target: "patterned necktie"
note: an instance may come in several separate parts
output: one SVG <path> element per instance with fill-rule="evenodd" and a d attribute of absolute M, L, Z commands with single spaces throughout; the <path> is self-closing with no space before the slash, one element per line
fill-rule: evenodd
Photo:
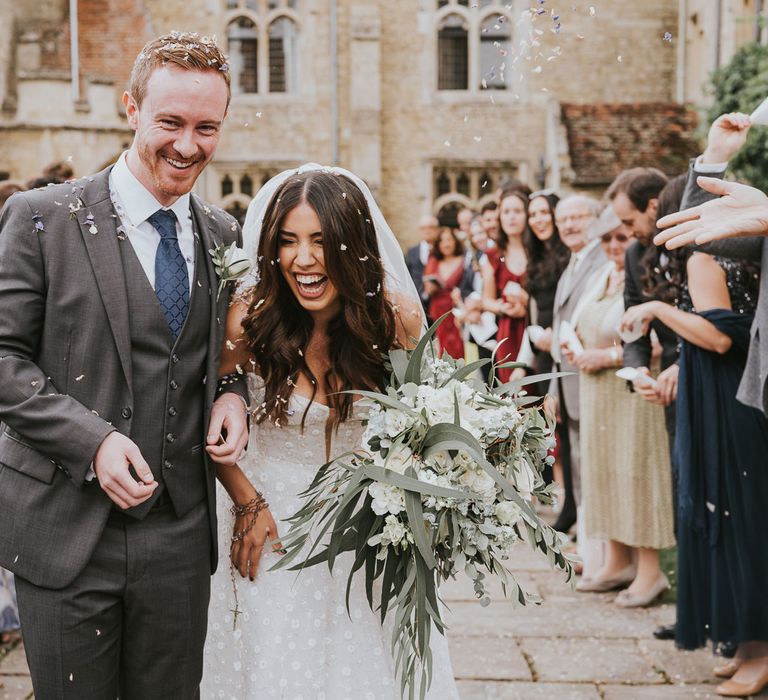
<path fill-rule="evenodd" d="M 179 247 L 176 229 L 176 217 L 173 211 L 160 209 L 147 219 L 160 235 L 161 239 L 157 249 L 155 261 L 155 290 L 174 342 L 180 333 L 189 309 L 189 286 L 187 265 Z"/>

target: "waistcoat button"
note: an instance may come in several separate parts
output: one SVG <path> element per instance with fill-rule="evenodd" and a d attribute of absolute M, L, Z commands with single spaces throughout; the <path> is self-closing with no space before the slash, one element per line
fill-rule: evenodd
<path fill-rule="evenodd" d="M 121 412 L 121 416 L 125 419 L 130 419 L 132 415 L 132 410 L 128 407 L 124 407 Z"/>
<path fill-rule="evenodd" d="M 178 412 L 176 408 L 172 406 L 168 408 L 168 414 L 171 416 L 176 416 Z"/>
<path fill-rule="evenodd" d="M 165 460 L 163 464 L 164 469 L 165 469 L 169 470 L 173 468 L 173 464 L 168 460 Z"/>
<path fill-rule="evenodd" d="M 178 355 L 174 353 L 171 358 L 173 364 L 174 364 L 178 363 L 180 359 Z"/>
<path fill-rule="evenodd" d="M 176 437 L 173 433 L 168 433 L 166 436 L 166 440 L 168 443 L 172 443 L 175 441 Z"/>
<path fill-rule="evenodd" d="M 171 380 L 169 384 L 170 388 L 173 390 L 175 390 L 179 388 L 179 385 L 177 381 L 175 380 Z"/>

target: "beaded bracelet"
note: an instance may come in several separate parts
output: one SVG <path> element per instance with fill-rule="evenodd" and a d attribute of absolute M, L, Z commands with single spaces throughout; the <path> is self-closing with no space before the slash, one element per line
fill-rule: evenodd
<path fill-rule="evenodd" d="M 259 513 L 269 507 L 263 495 L 257 491 L 256 496 L 247 503 L 242 505 L 234 504 L 230 509 L 232 514 L 236 517 L 242 517 L 251 514 L 253 516 L 244 529 L 233 534 L 232 539 L 232 543 L 239 542 L 251 531 L 255 524 Z"/>

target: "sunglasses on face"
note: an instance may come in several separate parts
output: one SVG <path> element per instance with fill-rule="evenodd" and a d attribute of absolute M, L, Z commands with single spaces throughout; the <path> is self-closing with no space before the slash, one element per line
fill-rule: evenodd
<path fill-rule="evenodd" d="M 614 239 L 619 243 L 626 243 L 630 238 L 627 234 L 623 233 L 609 233 L 604 234 L 600 237 L 602 242 L 607 244 L 612 240 L 610 239 Z"/>

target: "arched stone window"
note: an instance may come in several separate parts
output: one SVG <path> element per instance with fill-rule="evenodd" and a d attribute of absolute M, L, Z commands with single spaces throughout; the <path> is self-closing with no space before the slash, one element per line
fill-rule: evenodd
<path fill-rule="evenodd" d="M 466 172 L 462 171 L 457 177 L 456 186 L 456 190 L 461 194 L 466 196 L 470 196 L 470 177 Z"/>
<path fill-rule="evenodd" d="M 234 184 L 232 180 L 229 175 L 225 175 L 221 182 L 221 196 L 226 197 L 234 192 Z"/>
<path fill-rule="evenodd" d="M 511 52 L 512 40 L 510 23 L 504 15 L 489 15 L 481 24 L 479 40 L 479 61 L 481 85 L 482 89 L 507 89 L 505 70 L 509 62 L 508 57 Z"/>
<path fill-rule="evenodd" d="M 241 177 L 240 182 L 240 192 L 244 195 L 253 196 L 253 179 L 248 175 L 246 174 Z"/>
<path fill-rule="evenodd" d="M 258 33 L 255 23 L 247 17 L 240 16 L 229 23 L 227 30 L 228 50 L 230 61 L 231 85 L 233 93 L 258 93 Z"/>
<path fill-rule="evenodd" d="M 438 27 L 438 90 L 464 90 L 468 89 L 469 67 L 469 33 L 467 24 L 463 17 L 457 14 L 450 14 L 443 18 Z"/>
<path fill-rule="evenodd" d="M 296 72 L 298 60 L 298 34 L 295 22 L 286 16 L 281 16 L 272 22 L 269 27 L 269 92 L 294 92 L 296 88 L 297 78 Z"/>
<path fill-rule="evenodd" d="M 512 65 L 514 17 L 518 16 L 524 3 L 518 0 L 435 0 L 435 20 L 437 89 L 441 91 L 467 90 L 474 95 L 485 89 L 507 90 Z"/>

